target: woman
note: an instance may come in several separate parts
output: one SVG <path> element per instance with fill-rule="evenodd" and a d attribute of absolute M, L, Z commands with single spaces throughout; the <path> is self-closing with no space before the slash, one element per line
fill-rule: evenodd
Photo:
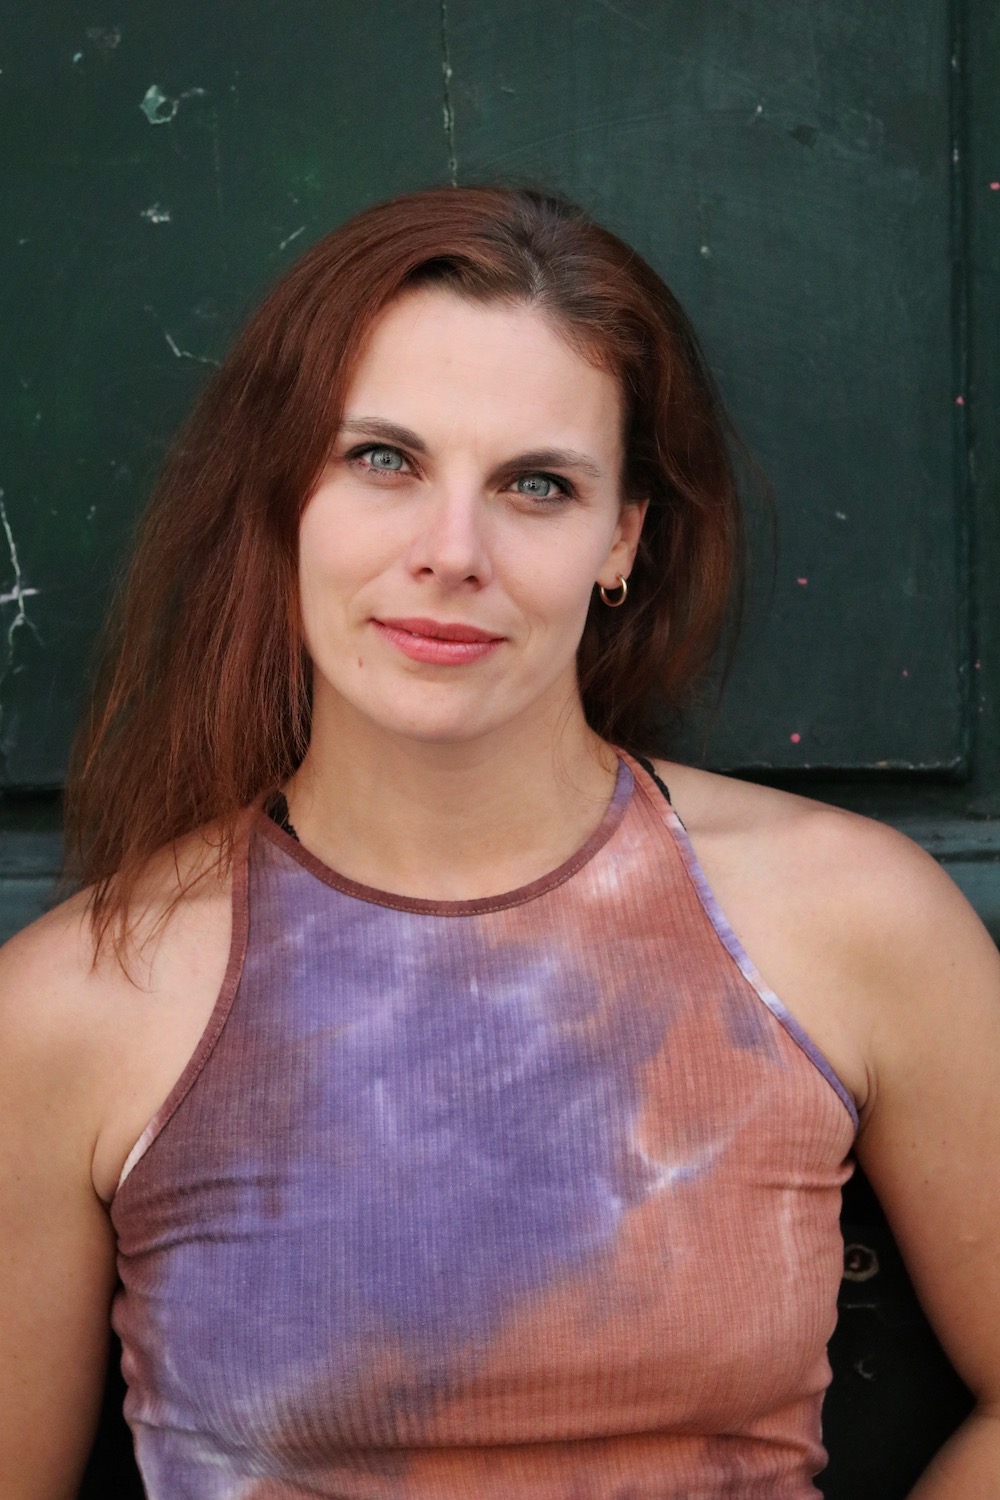
<path fill-rule="evenodd" d="M 979 1404 L 915 1491 L 924 1500 L 994 1495 L 1000 1470 L 1000 1124 L 1000 963 L 976 917 L 930 859 L 892 831 L 840 811 L 673 763 L 640 763 L 651 690 L 677 702 L 711 651 L 733 573 L 739 525 L 721 415 L 684 314 L 640 257 L 572 209 L 542 195 L 485 188 L 431 190 L 371 209 L 314 247 L 273 291 L 211 384 L 169 463 L 138 549 L 117 648 L 81 747 L 69 809 L 88 889 L 15 938 L 3 952 L 3 1494 L 11 1500 L 69 1495 L 92 1431 L 113 1290 L 139 1461 L 154 1500 L 290 1500 L 307 1496 L 808 1497 L 824 1458 L 818 1425 L 842 1258 L 836 1212 L 852 1149 L 880 1194 L 936 1329 Z"/>

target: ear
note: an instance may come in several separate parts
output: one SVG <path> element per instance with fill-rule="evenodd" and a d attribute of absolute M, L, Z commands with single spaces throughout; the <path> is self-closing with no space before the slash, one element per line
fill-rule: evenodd
<path fill-rule="evenodd" d="M 619 576 L 627 578 L 632 570 L 648 505 L 648 498 L 640 501 L 626 501 L 622 505 L 612 544 L 606 559 L 600 570 L 597 582 L 609 589 L 617 585 Z"/>

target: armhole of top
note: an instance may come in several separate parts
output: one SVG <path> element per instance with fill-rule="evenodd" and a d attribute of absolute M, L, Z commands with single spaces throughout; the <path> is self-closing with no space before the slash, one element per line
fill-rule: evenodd
<path fill-rule="evenodd" d="M 193 1052 L 167 1097 L 152 1117 L 126 1157 L 109 1207 L 113 1206 L 132 1171 L 168 1123 L 192 1087 L 209 1058 L 228 1018 L 240 981 L 246 952 L 249 920 L 248 900 L 249 848 L 253 818 L 248 816 L 244 820 L 238 834 L 232 862 L 231 929 L 228 960 L 221 987 L 208 1020 Z"/>
<path fill-rule="evenodd" d="M 645 784 L 644 791 L 665 823 L 680 854 L 686 873 L 694 888 L 703 909 L 723 946 L 766 1007 L 839 1097 L 850 1117 L 855 1131 L 860 1127 L 856 1102 L 829 1061 L 801 1025 L 766 983 L 740 941 L 721 908 L 695 852 L 690 837 L 671 800 L 665 785 L 648 762 L 638 759 L 638 763 L 656 784 L 667 804 L 664 808 L 661 799 Z"/>

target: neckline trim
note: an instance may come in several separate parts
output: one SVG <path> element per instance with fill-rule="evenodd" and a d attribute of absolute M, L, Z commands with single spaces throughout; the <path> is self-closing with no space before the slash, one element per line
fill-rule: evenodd
<path fill-rule="evenodd" d="M 339 874 L 276 824 L 259 805 L 256 810 L 255 831 L 324 884 L 348 896 L 366 903 L 417 914 L 441 916 L 470 916 L 507 909 L 528 903 L 564 884 L 590 862 L 618 829 L 631 800 L 635 784 L 633 772 L 617 749 L 618 765 L 614 790 L 600 822 L 578 850 L 550 872 L 525 885 L 492 896 L 462 900 L 437 900 L 406 896 L 366 885 Z"/>

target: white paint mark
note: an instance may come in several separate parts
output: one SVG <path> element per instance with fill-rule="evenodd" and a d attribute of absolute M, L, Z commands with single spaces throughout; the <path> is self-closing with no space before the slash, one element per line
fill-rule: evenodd
<path fill-rule="evenodd" d="M 301 225 L 295 230 L 283 239 L 279 244 L 278 248 L 283 251 L 286 247 L 304 233 L 305 229 L 305 225 Z"/>
<path fill-rule="evenodd" d="M 711 250 L 708 244 L 702 244 L 700 247 L 700 254 L 704 257 L 711 257 Z"/>
<path fill-rule="evenodd" d="M 164 125 L 170 123 L 178 112 L 180 99 L 168 97 L 156 83 L 150 85 L 142 99 L 140 106 L 150 125 Z M 169 112 L 164 113 L 165 106 Z"/>
<path fill-rule="evenodd" d="M 846 513 L 838 510 L 834 512 L 836 519 L 843 522 L 848 519 Z"/>
<path fill-rule="evenodd" d="M 140 217 L 154 224 L 170 223 L 172 218 L 171 210 L 156 202 L 141 212 Z"/>
<path fill-rule="evenodd" d="M 2 490 L 0 490 L 0 519 L 7 542 L 10 561 L 13 572 L 13 588 L 8 592 L 0 596 L 0 603 L 17 603 L 17 612 L 7 629 L 8 653 L 8 669 L 13 648 L 13 637 L 20 627 L 27 625 L 39 640 L 38 633 L 25 608 L 25 599 L 38 594 L 39 590 L 25 587 L 22 582 L 22 575 L 16 545 L 4 503 Z"/>
<path fill-rule="evenodd" d="M 186 90 L 176 97 L 165 94 L 158 84 L 154 83 L 147 90 L 140 104 L 140 108 L 145 115 L 150 125 L 165 125 L 170 123 L 176 116 L 182 102 L 190 98 L 206 96 L 206 90 L 199 87 Z"/>
<path fill-rule="evenodd" d="M 86 518 L 88 522 L 92 522 L 96 513 L 96 505 L 92 504 L 88 510 Z"/>
<path fill-rule="evenodd" d="M 214 367 L 218 367 L 219 362 L 209 357 L 199 355 L 180 347 L 169 332 L 164 328 L 164 338 L 175 357 L 179 359 L 188 359 L 196 362 Z"/>
<path fill-rule="evenodd" d="M 82 61 L 83 57 L 83 53 L 79 51 L 74 54 L 72 58 L 72 62 L 74 65 L 78 64 Z"/>
<path fill-rule="evenodd" d="M 155 307 L 145 303 L 144 308 L 156 321 L 170 350 L 177 359 L 186 359 L 213 367 L 218 367 L 219 361 L 206 356 L 202 356 L 181 347 L 164 325 Z"/>
<path fill-rule="evenodd" d="M 457 186 L 458 170 L 455 136 L 455 115 L 451 92 L 451 83 L 453 72 L 450 60 L 449 24 L 447 0 L 440 0 L 440 28 L 442 63 L 442 79 L 443 89 L 442 112 L 447 158 L 447 167 L 449 180 L 452 186 Z"/>

